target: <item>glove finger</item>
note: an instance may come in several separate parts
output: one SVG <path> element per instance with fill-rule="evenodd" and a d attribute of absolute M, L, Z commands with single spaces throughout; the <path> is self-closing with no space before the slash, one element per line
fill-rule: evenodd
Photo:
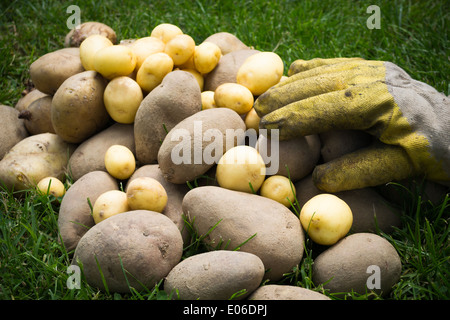
<path fill-rule="evenodd" d="M 291 76 L 295 74 L 316 68 L 322 66 L 357 60 L 364 60 L 363 58 L 355 57 L 349 57 L 351 58 L 343 57 L 338 58 L 316 58 L 309 60 L 305 60 L 299 59 L 294 61 L 290 66 L 288 72 L 288 76 Z"/>
<path fill-rule="evenodd" d="M 389 93 L 384 83 L 380 81 L 352 86 L 344 90 L 335 91 L 315 96 L 289 104 L 262 117 L 260 123 L 260 128 L 270 130 L 279 129 L 279 136 L 281 140 L 289 139 L 298 136 L 304 136 L 312 134 L 316 134 L 337 129 L 348 130 L 365 130 L 372 129 L 370 133 L 374 133 L 382 127 L 384 119 L 390 115 L 390 108 L 394 105 L 393 98 Z"/>
<path fill-rule="evenodd" d="M 348 86 L 358 84 L 370 82 L 385 78 L 385 70 L 383 62 L 377 61 L 355 60 L 357 59 L 343 63 L 326 65 L 303 72 L 294 75 L 274 86 L 258 97 L 254 106 L 257 113 L 261 117 L 290 103 L 325 93 L 335 91 L 346 89 Z"/>
<path fill-rule="evenodd" d="M 346 190 L 350 190 L 381 185 L 391 181 L 397 181 L 408 178 L 415 174 L 413 166 L 406 152 L 401 147 L 388 145 L 380 143 L 370 147 L 358 150 L 326 163 L 316 166 L 312 174 L 314 182 L 318 188 L 326 192 L 332 193 Z"/>

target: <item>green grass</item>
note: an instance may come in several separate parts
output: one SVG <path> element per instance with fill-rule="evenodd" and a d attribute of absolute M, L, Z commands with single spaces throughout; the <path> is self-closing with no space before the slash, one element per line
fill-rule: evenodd
<path fill-rule="evenodd" d="M 2 1 L 0 5 L 0 103 L 14 106 L 27 86 L 29 65 L 41 55 L 62 47 L 67 32 L 66 21 L 70 14 L 66 13 L 66 8 L 73 3 L 81 8 L 81 22 L 94 20 L 106 23 L 115 29 L 119 39 L 147 36 L 158 23 L 167 22 L 176 24 L 198 43 L 214 32 L 225 31 L 233 33 L 247 44 L 261 50 L 277 52 L 285 62 L 286 71 L 293 60 L 320 57 L 359 56 L 369 59 L 392 61 L 402 67 L 413 77 L 429 84 L 449 95 L 449 41 L 448 37 L 450 5 L 448 1 L 316 1 L 123 1 L 107 1 Z M 100 292 L 83 281 L 80 289 L 68 289 L 66 282 L 69 276 L 66 271 L 71 258 L 58 241 L 57 224 L 59 201 L 30 191 L 19 197 L 1 189 L 0 222 L 0 299 L 166 299 L 168 295 L 157 287 L 144 292 L 133 292 L 127 295 Z M 401 278 L 386 299 L 449 299 L 449 222 L 450 200 L 445 198 L 433 203 L 425 199 L 420 187 L 411 187 L 404 193 L 400 209 L 403 213 L 403 226 L 390 235 L 384 235 L 396 248 L 402 260 L 403 268 Z M 284 278 L 281 283 L 299 285 L 317 290 L 311 280 L 311 270 L 315 249 L 314 244 L 307 239 L 304 258 L 301 264 Z M 370 14 L 365 11 L 373 3 L 381 8 L 381 28 L 370 30 L 365 26 Z M 185 256 L 205 249 L 194 232 L 194 244 L 185 250 Z M 345 298 L 364 299 L 377 297 L 349 293 Z"/>

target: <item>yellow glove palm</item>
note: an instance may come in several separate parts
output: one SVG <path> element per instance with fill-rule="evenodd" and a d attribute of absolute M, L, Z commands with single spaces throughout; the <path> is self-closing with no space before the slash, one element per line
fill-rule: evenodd
<path fill-rule="evenodd" d="M 428 179 L 439 181 L 450 181 L 450 175 L 450 100 L 445 96 L 426 84 L 412 79 L 404 70 L 389 62 L 364 60 L 359 58 L 336 58 L 334 59 L 315 59 L 308 61 L 298 60 L 291 65 L 288 79 L 270 89 L 256 100 L 255 109 L 261 118 L 260 127 L 268 129 L 280 129 L 280 139 L 288 139 L 300 135 L 304 136 L 336 129 L 364 130 L 374 136 L 381 142 L 316 167 L 313 174 L 316 185 L 324 191 L 334 192 L 378 185 L 394 180 L 400 180 L 414 175 L 425 174 Z"/>

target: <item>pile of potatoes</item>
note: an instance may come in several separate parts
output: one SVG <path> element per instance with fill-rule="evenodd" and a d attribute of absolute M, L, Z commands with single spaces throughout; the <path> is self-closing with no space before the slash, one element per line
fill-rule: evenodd
<path fill-rule="evenodd" d="M 254 146 L 246 144 L 245 133 L 249 130 L 259 131 L 259 119 L 252 107 L 258 96 L 283 79 L 284 63 L 277 54 L 253 49 L 228 32 L 215 33 L 198 44 L 178 27 L 168 23 L 157 25 L 147 37 L 118 41 L 114 29 L 97 22 L 86 22 L 65 37 L 66 47 L 44 55 L 30 65 L 30 76 L 35 88 L 19 100 L 15 108 L 0 106 L 7 134 L 0 138 L 0 180 L 4 187 L 18 192 L 37 187 L 42 191 L 50 191 L 61 200 L 58 221 L 61 240 L 68 251 L 73 252 L 73 264 L 80 264 L 88 284 L 110 292 L 129 292 L 131 286 L 139 291 L 159 284 L 177 299 L 227 299 L 234 295 L 237 299 L 330 299 L 323 294 L 310 290 L 276 283 L 301 263 L 307 234 L 315 241 L 309 225 L 313 220 L 301 221 L 303 209 L 310 200 L 323 194 L 312 182 L 311 173 L 315 166 L 370 143 L 370 137 L 349 132 L 334 132 L 282 141 L 272 151 L 270 138 L 260 134 Z M 381 267 L 381 284 L 372 290 L 387 295 L 400 276 L 401 262 L 393 246 L 374 232 L 378 229 L 388 233 L 400 223 L 399 215 L 374 188 L 335 193 L 323 219 L 333 221 L 327 213 L 343 208 L 346 224 L 331 242 L 317 242 L 321 249 L 314 261 L 313 281 L 333 293 L 353 291 L 363 293 L 367 291 L 368 268 L 373 265 Z M 207 151 L 208 143 L 196 141 L 195 132 L 200 121 L 202 137 L 213 129 L 224 142 L 213 161 L 195 161 L 195 146 Z M 193 229 L 209 251 L 182 258 L 183 250 L 191 244 Z M 279 168 L 275 174 L 266 175 L 269 152 L 278 154 Z M 175 148 L 180 148 L 189 161 L 177 163 L 172 156 Z M 252 157 L 258 160 L 247 164 L 239 162 Z M 189 139 L 180 140 L 178 132 L 184 132 Z"/>

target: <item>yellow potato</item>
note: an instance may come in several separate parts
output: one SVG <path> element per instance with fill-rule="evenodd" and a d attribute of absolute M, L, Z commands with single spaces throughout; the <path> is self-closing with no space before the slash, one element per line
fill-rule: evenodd
<path fill-rule="evenodd" d="M 282 60 L 276 53 L 270 52 L 260 52 L 247 58 L 240 67 L 237 73 L 236 79 L 238 83 L 246 87 L 256 96 L 260 95 L 269 89 L 269 88 L 278 83 L 283 75 L 284 69 L 284 65 Z"/>
<path fill-rule="evenodd" d="M 109 147 L 105 154 L 105 166 L 108 173 L 115 178 L 123 180 L 129 178 L 134 172 L 136 167 L 136 163 L 134 155 L 130 149 L 122 145 L 113 145 Z"/>
<path fill-rule="evenodd" d="M 139 177 L 132 180 L 127 187 L 126 192 L 129 206 L 131 210 L 148 210 L 162 213 L 166 206 L 168 201 L 168 196 L 166 191 L 159 181 L 153 178 L 149 177 Z"/>
<path fill-rule="evenodd" d="M 178 66 L 183 64 L 187 62 L 191 57 L 194 53 L 195 49 L 195 42 L 191 36 L 185 34 L 181 34 L 176 36 L 168 42 L 166 44 L 164 52 L 166 53 L 173 59 L 174 65 Z"/>
<path fill-rule="evenodd" d="M 274 200 L 280 203 L 289 208 L 295 201 L 296 192 L 295 187 L 287 177 L 279 175 L 273 175 L 266 179 L 263 183 L 260 190 L 260 195 Z"/>
<path fill-rule="evenodd" d="M 141 67 L 138 71 L 136 77 L 136 81 L 143 90 L 147 92 L 151 91 L 161 83 L 163 79 L 167 74 L 173 70 L 173 61 L 170 56 L 165 53 L 161 52 L 160 53 L 156 53 L 149 56 L 145 59 Z"/>
<path fill-rule="evenodd" d="M 266 166 L 261 156 L 255 148 L 249 146 L 241 145 L 229 149 L 220 159 L 216 168 L 216 178 L 219 186 L 227 189 L 246 192 L 250 193 L 258 191 L 264 181 L 266 172 Z"/>
<path fill-rule="evenodd" d="M 126 192 L 118 190 L 111 190 L 103 193 L 97 198 L 93 206 L 93 218 L 95 223 L 97 224 L 106 219 L 117 214 L 126 212 L 130 210 L 128 205 Z"/>
<path fill-rule="evenodd" d="M 182 69 L 180 70 L 188 72 L 190 73 L 195 77 L 199 85 L 201 91 L 203 91 L 204 83 L 204 79 L 202 74 L 195 69 L 187 68 L 189 69 Z"/>
<path fill-rule="evenodd" d="M 104 36 L 97 34 L 88 37 L 82 42 L 79 48 L 80 52 L 80 59 L 83 66 L 85 70 L 94 70 L 94 57 L 97 52 L 101 49 L 106 47 L 113 46 L 111 40 Z"/>
<path fill-rule="evenodd" d="M 136 64 L 136 57 L 130 47 L 123 45 L 112 45 L 98 50 L 94 57 L 94 70 L 100 73 L 105 78 L 110 80 L 116 77 L 121 76 L 126 76 L 130 74 L 134 71 Z"/>
<path fill-rule="evenodd" d="M 56 197 L 62 197 L 65 193 L 66 192 L 64 184 L 57 178 L 53 177 L 45 177 L 39 181 L 37 185 L 37 189 L 44 194 L 50 194 Z"/>
<path fill-rule="evenodd" d="M 201 91 L 202 106 L 202 110 L 216 108 L 216 106 L 214 98 L 214 91 L 203 91 L 202 93 Z"/>
<path fill-rule="evenodd" d="M 165 44 L 161 39 L 154 37 L 143 37 L 145 38 L 140 38 L 135 41 L 131 44 L 131 48 L 133 52 L 136 57 L 136 63 L 135 72 L 139 69 L 144 61 L 149 55 L 160 52 L 164 52 Z"/>
<path fill-rule="evenodd" d="M 246 115 L 244 121 L 247 129 L 254 129 L 257 133 L 259 132 L 259 128 L 260 118 L 256 112 L 256 111 L 253 107 Z"/>
<path fill-rule="evenodd" d="M 129 77 L 125 76 L 120 76 L 111 80 L 106 87 L 104 93 L 104 102 L 106 110 L 113 120 L 119 123 L 130 124 L 134 122 L 135 116 L 138 109 L 143 98 L 142 90 L 138 83 Z"/>
<path fill-rule="evenodd" d="M 221 50 L 218 45 L 211 42 L 204 42 L 195 48 L 193 61 L 194 60 L 195 67 L 200 73 L 205 74 L 211 72 L 217 65 L 221 57 Z"/>
<path fill-rule="evenodd" d="M 239 114 L 244 114 L 250 111 L 253 106 L 254 102 L 254 97 L 250 90 L 244 86 L 236 83 L 224 83 L 217 87 L 214 95 L 215 103 L 217 107 L 223 107 L 231 109 L 235 111 Z"/>
<path fill-rule="evenodd" d="M 183 34 L 182 30 L 177 26 L 169 23 L 163 23 L 158 25 L 152 30 L 151 35 L 153 37 L 159 38 L 161 40 L 165 43 L 169 42 L 172 39 L 176 36 L 179 35 Z"/>
<path fill-rule="evenodd" d="M 347 203 L 336 196 L 328 193 L 324 193 L 315 196 L 309 200 L 304 204 L 300 213 L 300 221 L 304 229 L 313 241 L 322 245 L 333 245 L 348 233 L 353 223 L 353 215 L 351 210 Z"/>

